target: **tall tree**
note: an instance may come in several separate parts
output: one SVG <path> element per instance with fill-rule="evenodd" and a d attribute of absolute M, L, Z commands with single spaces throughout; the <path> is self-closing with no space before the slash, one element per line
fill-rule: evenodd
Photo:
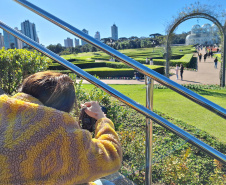
<path fill-rule="evenodd" d="M 162 35 L 158 33 L 156 33 L 148 35 L 151 37 L 149 38 L 155 38 L 161 36 L 162 36 Z"/>

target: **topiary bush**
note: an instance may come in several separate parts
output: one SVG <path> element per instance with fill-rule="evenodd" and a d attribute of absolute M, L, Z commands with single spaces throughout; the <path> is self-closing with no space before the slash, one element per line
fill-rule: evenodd
<path fill-rule="evenodd" d="M 117 69 L 113 68 L 103 67 L 99 67 L 101 68 L 95 68 L 83 69 L 87 72 L 92 75 L 95 75 L 101 77 L 101 78 L 106 77 L 130 77 L 130 78 L 134 77 L 134 69 L 130 68 Z"/>
<path fill-rule="evenodd" d="M 170 60 L 170 66 L 176 66 L 176 64 L 181 65 L 179 64 L 183 64 L 184 67 L 188 67 L 192 66 L 196 67 L 193 65 L 191 65 L 191 63 L 195 63 L 195 57 L 193 57 L 193 54 L 185 54 L 184 56 L 177 60 Z M 153 59 L 154 65 L 165 65 L 166 61 L 165 59 Z"/>
<path fill-rule="evenodd" d="M 28 51 L 24 49 L 13 49 L 5 50 L 4 48 L 0 50 L 0 88 L 4 90 L 7 94 L 11 94 L 17 91 L 19 84 L 21 84 L 24 77 L 25 78 L 27 75 L 35 73 L 39 71 L 43 71 L 47 69 L 49 64 L 51 64 L 51 59 L 48 58 L 44 56 L 40 53 L 36 51 Z"/>
<path fill-rule="evenodd" d="M 116 69 L 123 68 L 128 68 L 128 65 L 125 64 L 121 62 L 106 62 L 106 67 L 113 68 L 118 68 Z"/>
<path fill-rule="evenodd" d="M 92 62 L 78 63 L 74 62 L 73 64 L 82 69 L 89 68 L 105 67 L 106 67 L 106 62 L 96 62 L 90 63 Z"/>
<path fill-rule="evenodd" d="M 95 75 L 101 77 L 99 78 L 109 77 L 113 77 L 111 78 L 118 77 L 126 77 L 133 78 L 135 70 L 132 68 L 120 68 L 120 69 L 104 67 L 99 67 L 101 68 L 94 68 L 84 69 L 84 70 L 92 75 Z M 164 66 L 155 66 L 145 65 L 145 66 L 150 68 L 161 74 L 164 74 Z M 142 74 L 141 77 L 143 76 Z"/>
<path fill-rule="evenodd" d="M 100 56 L 95 55 L 97 56 L 93 56 L 90 58 L 97 60 L 108 60 L 112 57 L 111 56 L 107 55 L 98 55 Z"/>

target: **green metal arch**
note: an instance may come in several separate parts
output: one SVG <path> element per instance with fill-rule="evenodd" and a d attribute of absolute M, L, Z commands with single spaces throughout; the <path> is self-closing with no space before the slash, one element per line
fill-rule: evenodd
<path fill-rule="evenodd" d="M 214 17 L 206 13 L 199 12 L 195 12 L 186 15 L 182 17 L 175 23 L 171 25 L 169 30 L 168 30 L 166 42 L 166 75 L 169 79 L 169 63 L 171 56 L 171 49 L 170 44 L 171 40 L 171 36 L 174 31 L 177 27 L 178 25 L 187 20 L 194 18 L 202 18 L 207 19 L 213 22 L 218 28 L 223 37 L 222 44 L 223 48 L 222 52 L 222 56 L 223 60 L 221 64 L 220 84 L 223 88 L 225 85 L 225 68 L 226 54 L 225 56 L 226 50 L 226 40 L 225 42 L 226 34 L 226 21 L 224 26 Z"/>

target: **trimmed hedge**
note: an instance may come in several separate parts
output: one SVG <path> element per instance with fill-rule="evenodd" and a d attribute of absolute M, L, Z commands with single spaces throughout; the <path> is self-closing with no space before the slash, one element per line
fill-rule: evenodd
<path fill-rule="evenodd" d="M 121 62 L 95 62 L 91 63 L 91 62 L 80 63 L 72 62 L 73 64 L 82 69 L 89 68 L 106 67 L 115 68 L 119 69 L 120 68 L 128 68 L 128 66 Z M 66 70 L 66 68 L 61 65 L 57 63 L 53 63 L 55 64 L 50 65 L 48 69 L 51 70 Z"/>
<path fill-rule="evenodd" d="M 189 67 L 193 60 L 195 60 L 195 57 L 193 57 L 193 54 L 185 54 L 183 57 L 178 60 L 170 60 L 170 66 L 176 66 L 176 64 L 183 64 L 184 67 Z M 165 59 L 153 59 L 154 65 L 165 65 L 166 61 Z"/>
<path fill-rule="evenodd" d="M 181 59 L 184 55 L 185 54 L 177 53 L 173 53 L 171 57 L 171 59 L 175 60 L 176 59 Z"/>
<path fill-rule="evenodd" d="M 55 63 L 53 64 L 48 67 L 48 70 L 65 70 L 68 69 L 64 67 L 64 66 L 57 63 Z"/>
<path fill-rule="evenodd" d="M 85 62 L 87 63 L 73 63 L 73 64 L 82 69 L 89 68 L 105 67 L 106 67 L 106 62 L 97 62 L 91 63 Z"/>
<path fill-rule="evenodd" d="M 133 78 L 135 70 L 131 68 L 123 68 L 119 69 L 104 67 L 100 67 L 102 68 L 83 69 L 87 72 L 93 75 L 95 75 L 101 77 L 128 77 Z M 164 66 L 156 66 L 144 65 L 146 66 L 151 69 L 152 69 L 157 72 L 161 74 L 164 74 Z"/>
<path fill-rule="evenodd" d="M 82 69 L 87 68 L 91 68 L 102 67 L 106 67 L 106 62 L 86 62 L 82 63 L 72 62 L 71 63 Z M 51 70 L 66 70 L 66 68 L 61 65 L 57 63 L 56 63 L 52 65 L 50 65 L 48 69 Z"/>
<path fill-rule="evenodd" d="M 100 55 L 102 56 L 98 55 L 100 56 L 92 56 L 91 58 L 95 60 L 108 60 L 112 57 L 111 56 L 107 55 Z"/>
<path fill-rule="evenodd" d="M 101 78 L 106 77 L 130 77 L 130 78 L 134 77 L 134 69 L 130 68 L 119 69 L 104 67 L 100 67 L 102 68 L 83 69 L 87 72 L 92 75 L 95 75 L 101 77 Z"/>
<path fill-rule="evenodd" d="M 219 63 L 220 61 L 221 63 L 221 53 L 217 53 L 213 55 L 213 58 L 217 57 Z"/>
<path fill-rule="evenodd" d="M 95 60 L 90 58 L 73 58 L 71 59 L 67 59 L 67 61 L 72 62 L 82 63 L 87 62 L 95 62 Z"/>
<path fill-rule="evenodd" d="M 118 68 L 116 69 L 123 68 L 128 68 L 129 66 L 121 62 L 106 62 L 106 67 L 113 68 Z"/>
<path fill-rule="evenodd" d="M 91 68 L 85 69 L 83 70 L 89 73 L 89 74 L 98 76 L 102 78 L 111 77 L 113 78 L 118 77 L 126 77 L 133 78 L 135 70 L 132 68 L 126 68 L 120 69 L 105 67 L 101 67 L 97 68 Z M 161 74 L 164 74 L 164 66 L 156 66 L 144 65 L 146 66 L 151 69 L 152 69 L 157 72 Z M 55 70 L 56 72 L 67 73 L 67 74 L 72 72 L 69 70 Z M 143 76 L 142 74 L 141 76 Z"/>
<path fill-rule="evenodd" d="M 147 63 L 146 62 L 146 58 L 132 58 L 138 62 L 142 63 L 143 64 Z"/>

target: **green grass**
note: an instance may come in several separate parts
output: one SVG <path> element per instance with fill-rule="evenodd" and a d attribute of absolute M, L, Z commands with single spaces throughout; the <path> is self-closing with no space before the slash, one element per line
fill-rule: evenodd
<path fill-rule="evenodd" d="M 95 68 L 88 68 L 83 70 L 88 71 L 118 71 L 123 70 L 121 71 L 127 70 L 131 70 L 132 71 L 135 69 L 131 68 L 127 67 L 129 68 L 117 68 L 103 67 L 97 67 Z M 151 69 L 156 69 L 160 67 L 161 67 L 163 66 L 155 65 L 157 66 L 151 65 L 153 66 L 148 65 L 144 65 L 147 67 Z"/>
<path fill-rule="evenodd" d="M 154 89 L 154 97 L 153 108 L 166 114 L 174 118 L 182 120 L 189 124 L 209 133 L 211 135 L 216 137 L 220 142 L 226 143 L 226 121 L 222 118 L 191 101 L 187 99 L 175 92 L 169 89 Z M 145 105 L 146 98 L 146 94 L 145 85 L 109 85 L 134 100 L 139 103 Z M 220 90 L 214 90 L 206 89 L 204 90 L 199 90 L 197 93 L 215 103 L 226 109 L 226 89 Z M 83 87 L 90 90 L 93 88 L 93 85 L 83 84 Z"/>
<path fill-rule="evenodd" d="M 75 58 L 77 56 L 75 54 L 72 54 L 68 55 L 61 55 L 62 58 L 66 59 L 66 60 Z"/>
<path fill-rule="evenodd" d="M 124 71 L 125 70 L 132 71 L 135 69 L 131 68 L 124 68 L 120 69 L 116 68 L 102 67 L 98 67 L 94 68 L 91 68 L 83 69 L 88 72 L 89 71 Z"/>
<path fill-rule="evenodd" d="M 218 58 L 218 62 L 221 62 L 221 53 L 217 53 L 216 55 L 215 53 L 213 57 L 215 58 L 216 56 Z"/>
<path fill-rule="evenodd" d="M 153 53 L 153 48 L 143 48 L 131 49 L 117 50 L 120 52 L 138 61 L 145 61 L 147 57 L 158 58 L 162 58 L 164 49 L 161 47 L 155 47 Z M 67 60 L 70 59 L 74 59 L 83 61 L 95 59 L 100 60 L 109 60 L 110 58 L 111 57 L 107 54 L 101 51 L 97 51 L 99 52 L 87 52 L 75 54 L 67 55 L 60 56 Z M 171 48 L 172 50 L 172 56 L 179 55 L 179 56 L 192 53 L 196 50 L 192 47 L 194 46 L 175 46 Z"/>

